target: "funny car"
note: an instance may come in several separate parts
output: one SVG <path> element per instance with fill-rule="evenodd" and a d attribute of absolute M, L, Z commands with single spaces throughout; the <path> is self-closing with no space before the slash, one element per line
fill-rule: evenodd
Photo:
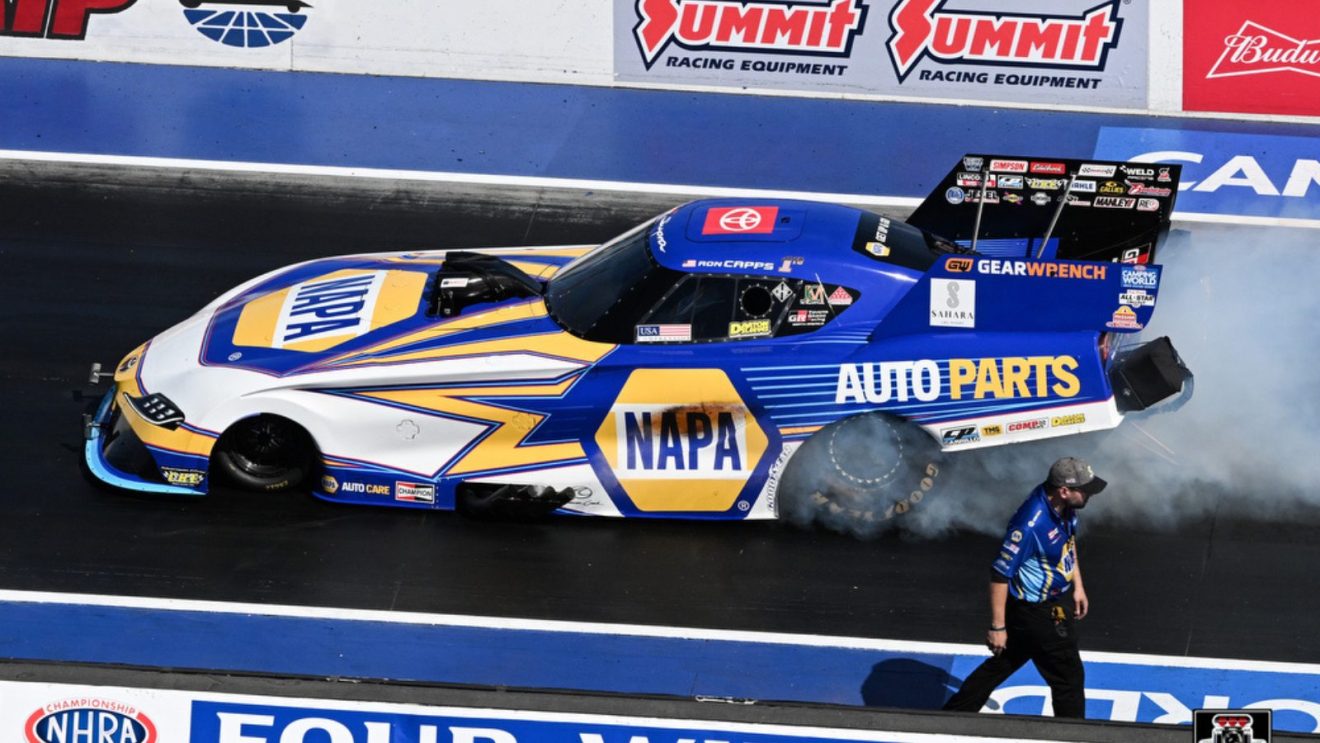
<path fill-rule="evenodd" d="M 599 246 L 405 252 L 325 258 L 277 270 L 226 292 L 190 318 L 134 349 L 112 370 L 113 385 L 85 421 L 85 460 L 92 475 L 114 487 L 200 496 L 218 476 L 251 489 L 278 490 L 302 486 L 331 501 L 489 513 L 748 519 L 857 508 L 873 520 L 903 512 L 937 485 L 943 460 L 953 452 L 1112 428 L 1130 413 L 1182 392 L 1188 373 L 1167 338 L 1134 342 L 1152 317 L 1163 272 L 1153 257 L 1169 226 L 1179 173 L 1177 166 L 968 154 L 905 221 L 842 205 L 775 199 L 705 199 L 676 207 Z"/>

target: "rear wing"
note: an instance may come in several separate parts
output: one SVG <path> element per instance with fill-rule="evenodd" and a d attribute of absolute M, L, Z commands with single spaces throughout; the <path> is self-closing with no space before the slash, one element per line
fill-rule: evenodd
<path fill-rule="evenodd" d="M 988 255 L 1003 257 L 1153 263 L 1156 249 L 1167 234 L 1181 172 L 1181 165 L 973 154 L 965 155 L 905 222 Z"/>

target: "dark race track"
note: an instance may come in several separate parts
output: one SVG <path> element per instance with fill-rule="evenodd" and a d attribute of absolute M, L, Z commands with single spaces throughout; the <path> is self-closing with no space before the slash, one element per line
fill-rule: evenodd
<path fill-rule="evenodd" d="M 273 267 L 327 254 L 403 248 L 576 243 L 604 240 L 665 202 L 626 206 L 599 196 L 584 196 L 577 207 L 543 194 L 506 208 L 498 191 L 479 198 L 402 198 L 384 184 L 365 187 L 366 195 L 320 191 L 295 198 L 291 187 L 257 188 L 245 197 L 198 178 L 146 189 L 122 190 L 64 183 L 26 184 L 11 175 L 0 188 L 2 277 L 0 463 L 4 537 L 0 551 L 0 588 L 737 629 L 950 642 L 980 642 L 985 622 L 985 580 L 998 538 L 964 531 L 930 539 L 894 533 L 868 542 L 826 532 L 806 533 L 783 525 L 565 520 L 534 524 L 476 523 L 454 515 L 330 505 L 299 495 L 257 495 L 223 489 L 195 502 L 131 497 L 95 488 L 80 472 L 79 390 L 91 360 L 108 364 L 236 283 Z M 1303 506 L 1281 516 L 1224 515 L 1216 504 L 1229 485 L 1203 482 L 1197 516 L 1168 527 L 1111 517 L 1083 533 L 1082 551 L 1093 614 L 1083 623 L 1083 647 L 1090 650 L 1320 662 L 1320 636 L 1311 631 L 1320 606 L 1311 567 L 1320 563 L 1316 534 L 1320 510 Z M 1034 482 L 981 483 L 1016 502 Z M 1104 476 L 1119 484 L 1141 461 L 1115 461 Z M 972 487 L 942 497 L 972 499 L 982 494 Z M 1314 274 L 1318 261 L 1308 257 L 1300 272 Z"/>

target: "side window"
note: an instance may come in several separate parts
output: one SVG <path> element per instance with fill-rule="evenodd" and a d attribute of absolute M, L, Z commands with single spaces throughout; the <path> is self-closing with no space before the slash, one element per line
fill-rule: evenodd
<path fill-rule="evenodd" d="M 859 293 L 831 284 L 823 285 L 784 278 L 689 275 L 673 287 L 636 326 L 636 343 L 733 341 L 793 335 L 817 330 L 849 306 Z"/>

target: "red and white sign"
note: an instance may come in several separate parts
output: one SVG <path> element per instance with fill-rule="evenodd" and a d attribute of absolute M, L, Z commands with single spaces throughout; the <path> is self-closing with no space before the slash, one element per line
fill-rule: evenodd
<path fill-rule="evenodd" d="M 676 42 L 684 48 L 708 51 L 751 51 L 836 56 L 848 54 L 854 37 L 862 31 L 866 9 L 860 0 L 833 0 L 829 3 L 740 2 L 736 0 L 636 0 L 636 11 L 639 21 L 634 30 L 635 39 L 647 67 L 651 66 L 670 43 Z"/>
<path fill-rule="evenodd" d="M 942 63 L 963 62 L 1049 66 L 1072 69 L 1104 70 L 1106 53 L 1118 43 L 1121 26 L 1118 17 L 1118 0 L 1112 0 L 1096 7 L 1079 16 L 1007 13 L 999 5 L 982 11 L 957 11 L 945 9 L 943 0 L 899 0 L 890 13 L 890 25 L 894 32 L 888 42 L 889 53 L 900 81 L 907 77 L 919 60 L 927 56 Z"/>
<path fill-rule="evenodd" d="M 1195 13 L 1186 13 L 1184 24 L 1184 110 L 1191 110 L 1301 115 L 1320 115 L 1320 15 L 1313 4 L 1286 0 L 1261 0 L 1247 4 L 1236 0 L 1198 0 Z"/>
<path fill-rule="evenodd" d="M 778 212 L 778 206 L 760 206 L 758 207 L 744 207 L 712 208 L 707 212 L 702 231 L 702 235 L 739 234 L 768 234 L 773 232 Z"/>

